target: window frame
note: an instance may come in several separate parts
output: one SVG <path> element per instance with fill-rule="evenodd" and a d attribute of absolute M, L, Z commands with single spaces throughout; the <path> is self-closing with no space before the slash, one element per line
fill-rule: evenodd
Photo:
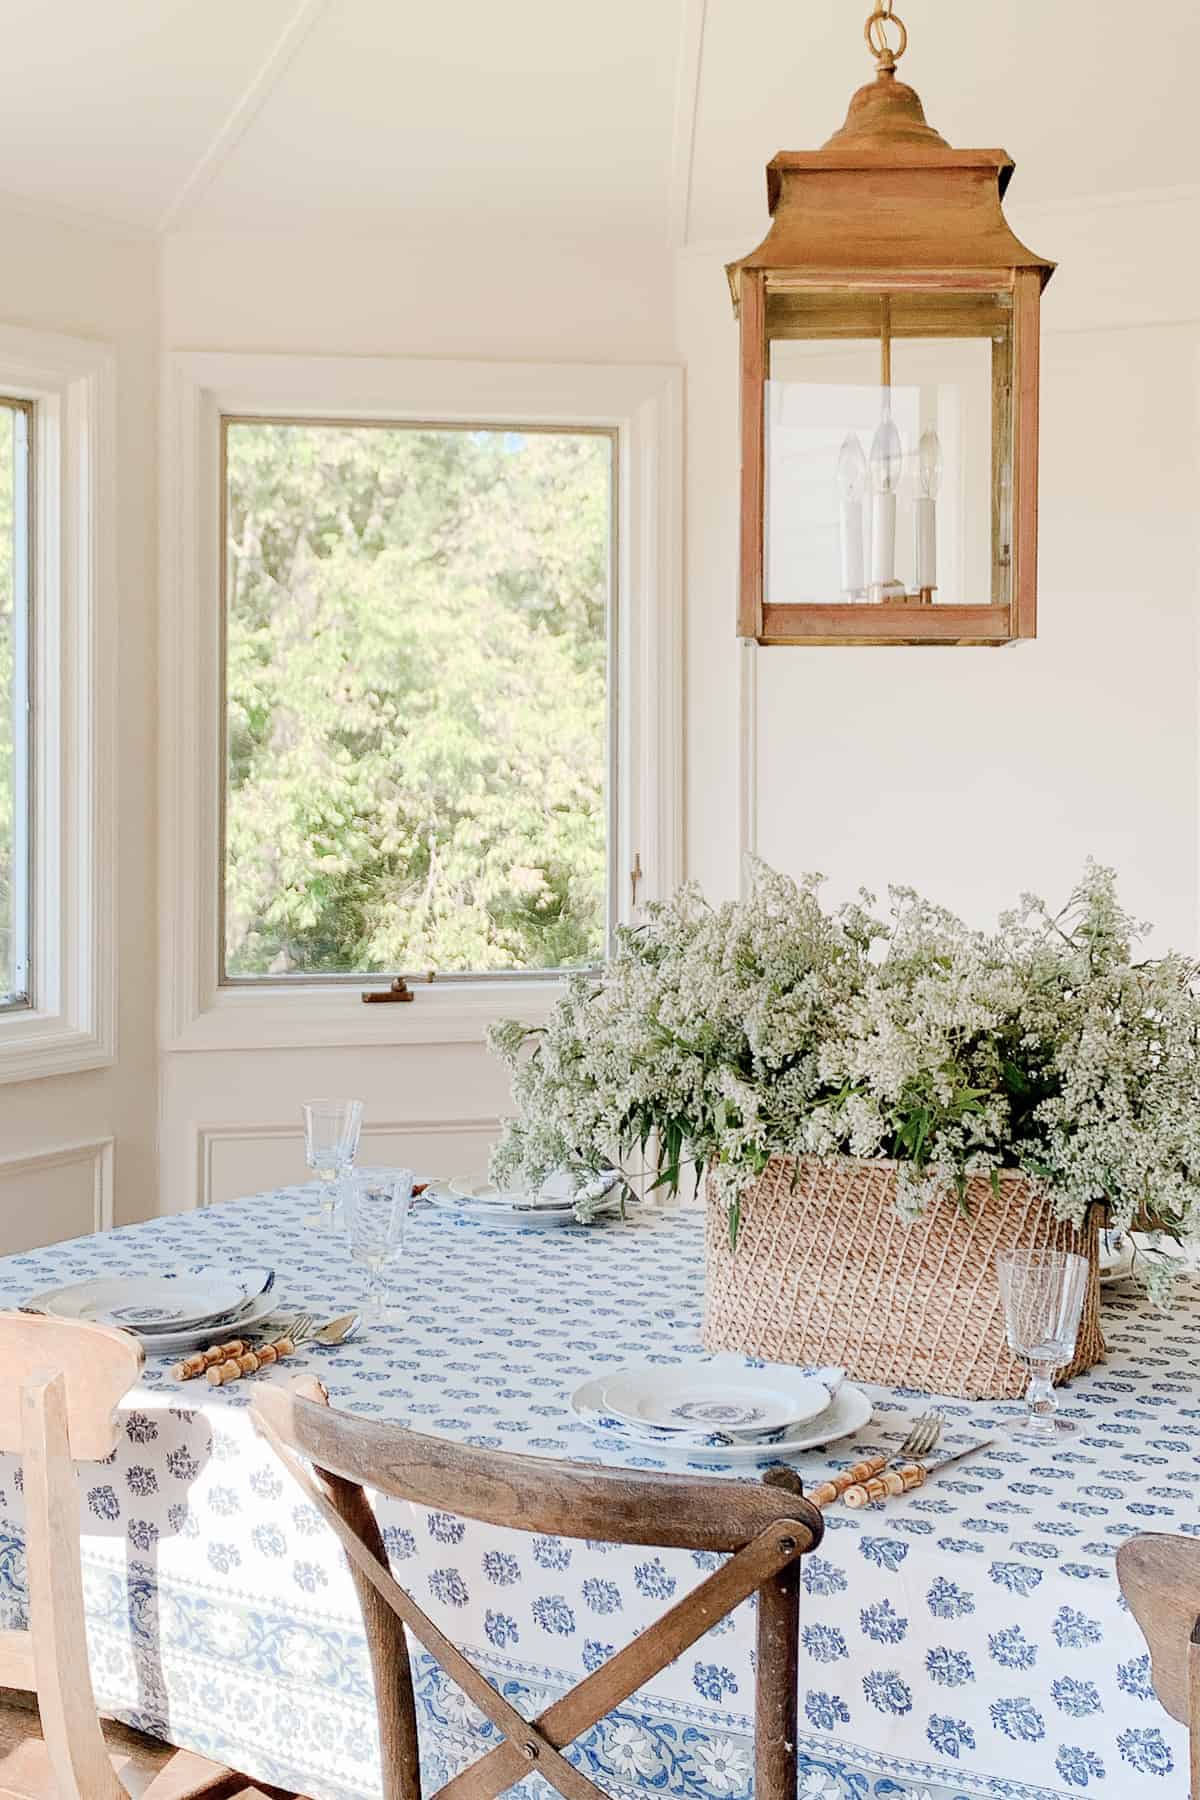
<path fill-rule="evenodd" d="M 34 734 L 36 700 L 34 642 L 36 627 L 35 594 L 37 492 L 35 459 L 37 446 L 36 401 L 0 391 L 0 410 L 10 411 L 24 420 L 23 442 L 17 443 L 14 423 L 13 527 L 23 512 L 23 538 L 14 531 L 13 576 L 14 654 L 13 705 L 14 709 L 13 766 L 14 876 L 21 894 L 13 916 L 14 965 L 19 984 L 8 994 L 0 986 L 0 1016 L 33 1008 L 36 1004 L 36 979 L 34 921 L 36 901 Z"/>
<path fill-rule="evenodd" d="M 162 1040 L 167 1051 L 476 1041 L 490 1018 L 545 1016 L 562 976 L 553 970 L 439 976 L 431 986 L 417 983 L 415 1005 L 362 1007 L 359 991 L 387 977 L 363 975 L 221 981 L 224 753 L 222 522 L 224 517 L 223 418 L 268 418 L 280 421 L 609 431 L 615 436 L 614 511 L 619 523 L 610 625 L 615 642 L 611 676 L 617 694 L 610 813 L 615 809 L 610 914 L 614 923 L 632 920 L 646 900 L 671 893 L 682 877 L 682 373 L 677 367 L 453 362 L 432 359 L 263 355 L 176 351 L 165 358 L 161 613 L 162 777 Z M 642 871 L 635 910 L 627 877 L 637 858 Z"/>
<path fill-rule="evenodd" d="M 0 1008 L 0 1083 L 12 1083 L 104 1066 L 114 1061 L 116 961 L 112 893 L 115 862 L 114 738 L 116 662 L 115 493 L 115 356 L 109 345 L 0 325 L 0 394 L 32 407 L 29 482 L 31 510 L 29 588 L 32 598 L 27 648 L 29 681 L 27 748 L 29 903 L 28 911 L 29 1003 Z"/>
<path fill-rule="evenodd" d="M 515 431 L 530 434 L 590 436 L 607 439 L 611 454 L 608 580 L 606 598 L 605 795 L 607 871 L 604 916 L 606 950 L 611 944 L 617 917 L 618 871 L 616 865 L 620 841 L 620 752 L 618 723 L 620 715 L 618 574 L 620 550 L 620 491 L 621 453 L 619 431 L 611 425 L 561 425 L 497 419 L 416 419 L 272 416 L 220 413 L 220 696 L 222 745 L 228 744 L 228 437 L 230 425 L 248 424 L 419 431 Z M 226 886 L 228 843 L 228 769 L 223 766 L 220 797 L 220 882 L 217 948 L 219 989 L 275 988 L 287 992 L 304 985 L 362 987 L 401 975 L 413 984 L 431 980 L 428 971 L 411 969 L 364 972 L 329 971 L 278 975 L 231 975 L 227 969 Z M 570 971 L 557 968 L 436 971 L 436 985 L 560 980 Z"/>

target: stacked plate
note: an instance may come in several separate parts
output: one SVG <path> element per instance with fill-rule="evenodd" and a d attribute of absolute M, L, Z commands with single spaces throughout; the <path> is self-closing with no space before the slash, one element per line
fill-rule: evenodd
<path fill-rule="evenodd" d="M 535 1192 L 501 1189 L 492 1184 L 457 1181 L 430 1185 L 425 1195 L 436 1209 L 490 1226 L 524 1229 L 549 1229 L 577 1223 L 581 1205 L 589 1217 L 604 1216 L 620 1209 L 619 1176 L 611 1170 L 598 1176 L 580 1191 L 569 1176 L 557 1175 Z"/>
<path fill-rule="evenodd" d="M 1118 1230 L 1105 1230 L 1100 1233 L 1099 1250 L 1099 1274 L 1102 1283 L 1115 1283 L 1128 1280 L 1137 1272 L 1137 1264 L 1141 1258 L 1143 1273 L 1156 1263 L 1167 1266 L 1177 1275 L 1196 1273 L 1197 1257 L 1195 1247 L 1178 1243 L 1163 1232 L 1142 1232 Z"/>
<path fill-rule="evenodd" d="M 34 1295 L 21 1310 L 122 1328 L 137 1336 L 149 1354 L 168 1354 L 201 1347 L 222 1336 L 233 1337 L 265 1320 L 275 1307 L 274 1270 L 253 1267 L 237 1274 L 205 1267 L 136 1276 L 101 1277 Z"/>
<path fill-rule="evenodd" d="M 637 1364 L 589 1379 L 571 1397 L 572 1410 L 606 1442 L 623 1449 L 652 1447 L 656 1454 L 690 1463 L 731 1465 L 769 1461 L 831 1443 L 864 1428 L 871 1421 L 872 1404 L 863 1391 L 844 1380 L 844 1371 L 830 1368 L 810 1371 L 778 1365 L 748 1364 L 738 1357 L 720 1357 L 692 1365 Z"/>

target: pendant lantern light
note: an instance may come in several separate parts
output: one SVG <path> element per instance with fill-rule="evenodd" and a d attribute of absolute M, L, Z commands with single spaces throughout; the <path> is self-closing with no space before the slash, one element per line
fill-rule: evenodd
<path fill-rule="evenodd" d="M 1036 636 L 1039 333 L 1041 293 L 1054 268 L 1016 239 L 1001 207 L 1014 165 L 1003 150 L 955 150 L 927 123 L 919 97 L 896 76 L 908 35 L 890 0 L 877 0 L 865 32 L 877 67 L 874 80 L 854 94 L 844 126 L 818 151 L 778 153 L 766 168 L 771 227 L 762 245 L 727 270 L 740 327 L 742 448 L 739 634 L 765 644 L 999 644 Z"/>

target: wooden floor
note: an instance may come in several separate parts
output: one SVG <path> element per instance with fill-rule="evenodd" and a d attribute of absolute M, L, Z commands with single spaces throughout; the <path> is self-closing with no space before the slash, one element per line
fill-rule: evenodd
<path fill-rule="evenodd" d="M 197 1755 L 177 1749 L 118 1723 L 105 1721 L 104 1734 L 116 1778 L 132 1800 L 303 1800 L 276 1788 L 252 1784 Z M 92 1795 L 63 1795 L 52 1773 L 33 1696 L 0 1688 L 0 1800 L 93 1800 Z"/>

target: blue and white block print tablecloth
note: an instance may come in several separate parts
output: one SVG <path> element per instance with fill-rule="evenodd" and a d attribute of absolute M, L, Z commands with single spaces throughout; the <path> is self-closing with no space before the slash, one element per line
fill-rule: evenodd
<path fill-rule="evenodd" d="M 1143 1643 L 1119 1596 L 1112 1561 L 1117 1544 L 1142 1528 L 1200 1534 L 1200 1294 L 1166 1318 L 1126 1296 L 1106 1308 L 1109 1363 L 1073 1385 L 1065 1404 L 1081 1434 L 1047 1456 L 1003 1441 L 904 1499 L 859 1515 L 833 1507 L 824 1544 L 804 1565 L 800 1793 L 808 1800 L 1185 1800 L 1186 1737 L 1154 1700 Z M 86 1593 L 95 1684 L 103 1705 L 133 1722 L 319 1800 L 370 1800 L 379 1793 L 373 1698 L 357 1608 L 337 1545 L 253 1430 L 247 1414 L 255 1383 L 177 1385 L 158 1359 L 129 1398 L 116 1456 L 81 1470 Z M 257 1381 L 315 1368 L 337 1405 L 478 1445 L 582 1459 L 604 1454 L 564 1401 L 588 1373 L 637 1357 L 697 1355 L 703 1256 L 698 1216 L 680 1211 L 595 1229 L 513 1234 L 418 1210 L 400 1286 L 408 1316 L 334 1353 L 310 1352 Z M 714 1559 L 490 1530 L 445 1514 L 384 1500 L 380 1515 L 395 1574 L 521 1710 L 535 1712 L 661 1613 Z M 581 1743 L 582 1766 L 609 1791 L 716 1800 L 749 1800 L 752 1764 L 753 1618 L 745 1605 Z M 96 1273 L 223 1260 L 274 1265 L 282 1303 L 340 1312 L 361 1290 L 341 1243 L 301 1225 L 312 1198 L 295 1188 L 0 1261 L 0 1304 L 16 1304 L 40 1288 Z M 495 1733 L 423 1655 L 416 1671 L 427 1781 L 444 1780 Z M 0 1459 L 0 1625 L 24 1617 L 24 1580 L 19 1469 Z M 1012 1407 L 952 1407 L 964 1424 L 1002 1424 Z M 896 1422 L 913 1402 L 879 1393 L 878 1423 Z M 828 1472 L 834 1452 L 799 1460 L 806 1482 Z M 837 1448 L 838 1461 L 878 1439 L 878 1429 Z"/>

